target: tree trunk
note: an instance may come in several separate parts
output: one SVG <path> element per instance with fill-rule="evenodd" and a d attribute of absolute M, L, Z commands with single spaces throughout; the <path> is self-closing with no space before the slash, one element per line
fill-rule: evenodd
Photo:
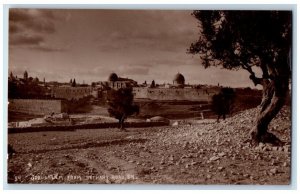
<path fill-rule="evenodd" d="M 125 116 L 124 114 L 120 120 L 119 118 L 119 129 L 121 130 L 125 130 L 124 126 Z"/>
<path fill-rule="evenodd" d="M 263 95 L 262 100 L 258 114 L 257 113 L 256 123 L 252 130 L 250 134 L 252 139 L 256 143 L 262 142 L 265 143 L 271 143 L 277 145 L 281 145 L 282 143 L 276 136 L 268 132 L 268 126 L 272 120 L 278 113 L 283 106 L 285 102 L 288 89 L 289 78 L 286 76 L 280 76 L 282 77 L 277 77 L 272 80 L 264 79 L 262 80 L 263 90 Z"/>

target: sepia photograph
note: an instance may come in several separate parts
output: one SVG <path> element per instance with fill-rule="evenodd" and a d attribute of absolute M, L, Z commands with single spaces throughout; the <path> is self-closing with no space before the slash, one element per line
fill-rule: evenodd
<path fill-rule="evenodd" d="M 8 88 L 7 169 L 7 184 L 148 184 L 155 185 L 170 184 L 193 185 L 291 185 L 292 105 L 293 34 L 293 10 L 199 10 L 117 9 L 8 8 Z"/>

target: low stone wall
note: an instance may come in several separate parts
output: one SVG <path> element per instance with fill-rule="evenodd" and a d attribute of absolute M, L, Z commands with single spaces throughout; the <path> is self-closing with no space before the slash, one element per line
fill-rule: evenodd
<path fill-rule="evenodd" d="M 80 129 L 93 129 L 112 128 L 116 128 L 118 127 L 118 123 L 114 122 L 115 123 L 100 123 L 73 125 L 65 125 L 53 126 L 33 127 L 13 128 L 8 128 L 8 133 L 15 133 L 34 132 L 55 131 L 74 131 Z M 170 124 L 166 122 L 127 122 L 125 123 L 124 124 L 125 128 L 133 128 L 150 127 L 163 126 L 167 126 Z"/>
<path fill-rule="evenodd" d="M 42 115 L 54 113 L 63 113 L 66 107 L 65 103 L 61 100 L 53 100 L 35 99 L 9 99 L 8 111 L 35 115 Z"/>

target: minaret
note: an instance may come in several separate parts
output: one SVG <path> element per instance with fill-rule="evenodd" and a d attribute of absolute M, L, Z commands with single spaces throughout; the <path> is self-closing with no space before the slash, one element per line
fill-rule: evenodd
<path fill-rule="evenodd" d="M 24 77 L 24 80 L 28 80 L 28 73 L 25 69 L 24 75 L 23 79 Z"/>

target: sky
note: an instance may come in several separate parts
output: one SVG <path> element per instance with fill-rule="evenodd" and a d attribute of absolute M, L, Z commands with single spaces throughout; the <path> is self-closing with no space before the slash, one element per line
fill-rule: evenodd
<path fill-rule="evenodd" d="M 9 18 L 9 72 L 22 77 L 24 70 L 28 71 L 29 76 L 50 81 L 68 82 L 75 77 L 77 83 L 88 83 L 107 80 L 109 75 L 114 72 L 121 77 L 134 79 L 140 83 L 146 81 L 150 83 L 153 79 L 157 83 L 171 83 L 177 73 L 183 74 L 187 84 L 204 84 L 237 87 L 255 87 L 249 78 L 249 74 L 245 70 L 231 71 L 215 67 L 205 68 L 201 66 L 199 56 L 188 54 L 187 50 L 192 42 L 196 41 L 199 36 L 199 29 L 197 20 L 191 15 L 191 11 L 133 10 L 108 10 L 40 9 L 10 9 Z"/>

